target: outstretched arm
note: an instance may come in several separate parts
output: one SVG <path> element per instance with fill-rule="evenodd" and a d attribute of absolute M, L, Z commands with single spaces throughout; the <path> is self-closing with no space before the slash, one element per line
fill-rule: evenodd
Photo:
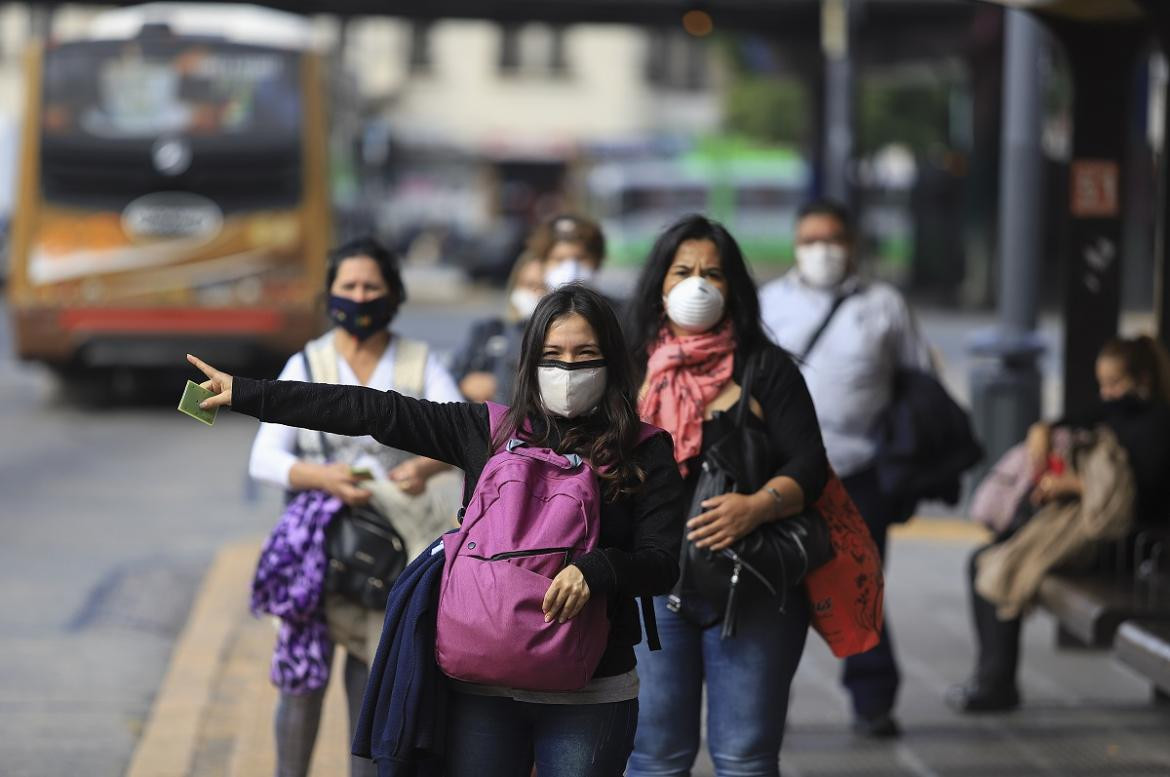
<path fill-rule="evenodd" d="M 486 450 L 489 445 L 487 415 L 482 406 L 465 403 L 438 403 L 410 398 L 393 391 L 382 392 L 362 387 L 283 381 L 253 380 L 229 375 L 192 356 L 187 359 L 208 377 L 202 386 L 217 393 L 202 403 L 205 408 L 225 407 L 266 421 L 349 436 L 369 435 L 387 445 L 463 468 L 468 449 L 479 444 Z"/>

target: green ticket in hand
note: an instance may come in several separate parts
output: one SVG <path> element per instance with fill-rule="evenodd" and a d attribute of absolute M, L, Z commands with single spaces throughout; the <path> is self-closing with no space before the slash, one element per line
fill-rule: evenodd
<path fill-rule="evenodd" d="M 188 380 L 178 407 L 179 411 L 197 420 L 210 426 L 214 424 L 218 408 L 213 408 L 209 410 L 202 409 L 199 405 L 202 401 L 216 395 L 213 391 L 204 388 L 192 381 Z"/>

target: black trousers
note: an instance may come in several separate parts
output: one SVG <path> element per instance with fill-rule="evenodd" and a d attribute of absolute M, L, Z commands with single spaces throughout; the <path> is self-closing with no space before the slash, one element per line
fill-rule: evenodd
<path fill-rule="evenodd" d="M 978 559 L 980 555 L 1007 539 L 1010 534 L 1005 534 L 989 544 L 981 547 L 972 553 L 968 563 L 968 585 L 973 623 L 977 640 L 976 664 L 973 679 L 981 688 L 998 689 L 1015 688 L 1019 660 L 1022 618 L 1018 617 L 1002 621 L 997 615 L 995 605 L 980 595 L 975 588 L 975 579 Z"/>
<path fill-rule="evenodd" d="M 887 607 L 880 642 L 873 649 L 844 659 L 842 683 L 850 693 L 854 714 L 859 717 L 868 718 L 890 712 L 894 706 L 900 681 L 900 674 L 891 639 Z M 870 531 L 884 563 L 886 551 L 888 529 L 892 524 L 905 519 L 904 506 L 893 501 L 880 490 L 875 470 L 870 469 L 842 479 L 842 483 L 858 508 Z"/>

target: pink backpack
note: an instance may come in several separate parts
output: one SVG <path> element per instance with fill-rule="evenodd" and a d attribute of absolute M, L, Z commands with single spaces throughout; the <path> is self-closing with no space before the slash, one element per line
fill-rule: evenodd
<path fill-rule="evenodd" d="M 575 454 L 563 455 L 513 439 L 487 461 L 465 511 L 460 530 L 444 538 L 445 564 L 440 585 L 436 641 L 436 659 L 443 673 L 461 681 L 539 691 L 570 691 L 582 688 L 591 678 L 606 647 L 609 631 L 606 596 L 593 596 L 577 616 L 563 623 L 545 623 L 542 604 L 552 579 L 574 559 L 594 549 L 599 542 L 601 497 L 598 480 L 590 466 Z M 487 402 L 493 440 L 508 408 Z M 661 431 L 644 423 L 640 442 Z"/>

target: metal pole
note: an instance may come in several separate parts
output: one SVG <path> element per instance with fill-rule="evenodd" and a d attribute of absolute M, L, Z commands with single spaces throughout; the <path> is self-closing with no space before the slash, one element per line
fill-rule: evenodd
<path fill-rule="evenodd" d="M 822 0 L 822 48 L 825 58 L 825 137 L 823 191 L 826 196 L 845 202 L 849 201 L 849 166 L 853 142 L 853 118 L 852 114 L 853 70 L 850 47 L 851 0 Z"/>
<path fill-rule="evenodd" d="M 1009 339 L 1031 332 L 1036 328 L 1038 283 L 1041 267 L 1040 241 L 1042 232 L 1042 166 L 1044 157 L 1041 145 L 1043 96 L 1038 61 L 1043 43 L 1042 31 L 1037 22 L 1024 12 L 1010 10 L 1006 32 L 1006 55 L 1003 134 L 1000 173 L 1001 187 L 999 221 L 1000 226 L 999 241 L 1000 269 L 998 285 L 1001 330 Z"/>
<path fill-rule="evenodd" d="M 1023 11 L 1007 11 L 1003 97 L 1003 116 L 999 206 L 998 273 L 999 324 L 992 330 L 978 333 L 971 343 L 973 353 L 995 359 L 976 368 L 971 375 L 974 422 L 988 452 L 985 467 L 1023 437 L 1029 425 L 1041 416 L 1041 377 L 1036 363 L 1045 348 L 1036 332 L 1043 218 L 1042 201 L 1042 98 L 1039 59 L 1044 40 L 1038 23 Z"/>

